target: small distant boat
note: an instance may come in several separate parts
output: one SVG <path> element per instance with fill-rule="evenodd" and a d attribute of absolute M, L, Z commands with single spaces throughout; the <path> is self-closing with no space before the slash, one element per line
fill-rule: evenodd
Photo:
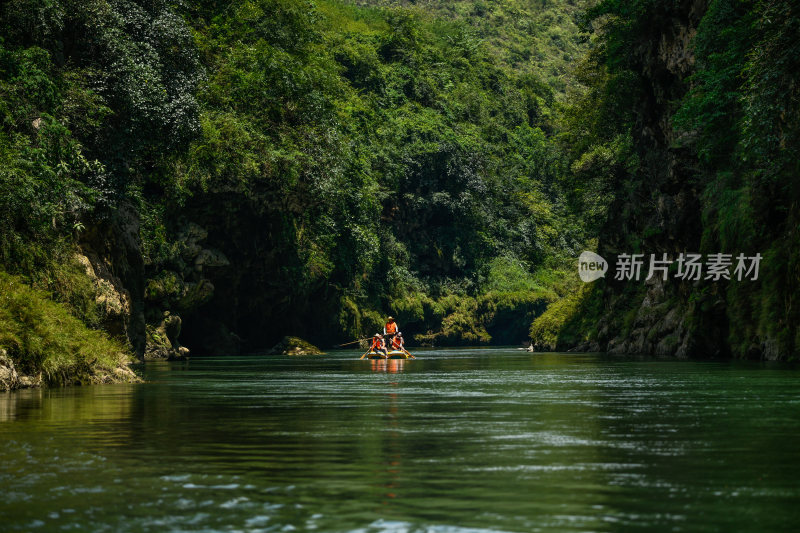
<path fill-rule="evenodd" d="M 409 353 L 403 351 L 397 350 L 393 350 L 388 352 L 388 356 L 380 352 L 371 351 L 367 354 L 369 359 L 409 359 Z"/>

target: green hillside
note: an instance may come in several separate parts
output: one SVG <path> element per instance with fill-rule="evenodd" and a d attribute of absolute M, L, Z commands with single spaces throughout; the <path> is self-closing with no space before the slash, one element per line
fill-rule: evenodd
<path fill-rule="evenodd" d="M 796 309 L 779 295 L 794 293 L 797 99 L 794 33 L 798 17 L 789 3 L 683 2 L 472 1 L 214 0 L 186 3 L 163 0 L 11 0 L 0 7 L 0 262 L 4 271 L 36 289 L 29 297 L 51 301 L 88 328 L 115 337 L 141 357 L 181 357 L 183 343 L 196 353 L 233 353 L 265 347 L 290 334 L 326 346 L 372 334 L 393 313 L 412 342 L 428 344 L 516 344 L 532 338 L 542 346 L 698 353 L 712 345 L 729 355 L 787 357 L 795 353 Z M 623 287 L 606 280 L 579 291 L 573 263 L 580 250 L 672 252 L 762 251 L 769 277 L 751 286 L 676 283 L 655 294 L 652 287 Z M 681 310 L 680 326 L 667 326 L 650 307 Z M 17 346 L 12 353 L 21 361 L 33 354 Z"/>

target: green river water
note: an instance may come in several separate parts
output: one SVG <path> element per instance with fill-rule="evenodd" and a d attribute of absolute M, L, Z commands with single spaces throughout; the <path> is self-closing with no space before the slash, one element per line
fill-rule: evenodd
<path fill-rule="evenodd" d="M 358 532 L 597 531 L 796 531 L 800 520 L 800 374 L 796 367 L 773 364 L 632 359 L 595 354 L 531 354 L 509 349 L 454 349 L 417 352 L 418 359 L 406 361 L 358 361 L 359 352 L 336 352 L 318 358 L 250 357 L 196 358 L 187 363 L 152 363 L 143 370 L 147 383 L 0 393 L 0 531 L 354 531 Z"/>

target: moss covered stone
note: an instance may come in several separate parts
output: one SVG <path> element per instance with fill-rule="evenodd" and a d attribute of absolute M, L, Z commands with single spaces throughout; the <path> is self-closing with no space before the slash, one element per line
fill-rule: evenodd
<path fill-rule="evenodd" d="M 138 381 L 137 376 L 127 367 L 133 360 L 129 347 L 101 332 L 87 328 L 79 319 L 71 315 L 66 306 L 50 299 L 46 293 L 32 288 L 20 278 L 0 271 L 0 389 L 10 390 L 16 388 L 45 385 L 59 385 Z"/>
<path fill-rule="evenodd" d="M 178 337 L 180 333 L 182 322 L 179 316 L 165 312 L 162 319 L 158 325 L 147 324 L 147 341 L 145 353 L 145 359 L 158 359 L 179 360 L 187 358 L 189 354 L 188 348 L 181 346 L 178 341 Z"/>
<path fill-rule="evenodd" d="M 272 355 L 289 355 L 293 356 L 300 355 L 320 355 L 324 353 L 319 348 L 304 340 L 298 337 L 286 336 L 268 352 Z"/>

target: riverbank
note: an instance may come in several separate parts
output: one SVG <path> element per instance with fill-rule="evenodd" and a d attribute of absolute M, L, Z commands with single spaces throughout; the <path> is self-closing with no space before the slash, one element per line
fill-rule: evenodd
<path fill-rule="evenodd" d="M 30 287 L 19 277 L 0 272 L 0 389 L 5 391 L 28 387 L 74 385 L 141 381 L 129 367 L 134 359 L 129 349 L 121 342 L 100 331 L 91 329 L 71 314 L 64 305 L 54 301 L 44 292 Z"/>

